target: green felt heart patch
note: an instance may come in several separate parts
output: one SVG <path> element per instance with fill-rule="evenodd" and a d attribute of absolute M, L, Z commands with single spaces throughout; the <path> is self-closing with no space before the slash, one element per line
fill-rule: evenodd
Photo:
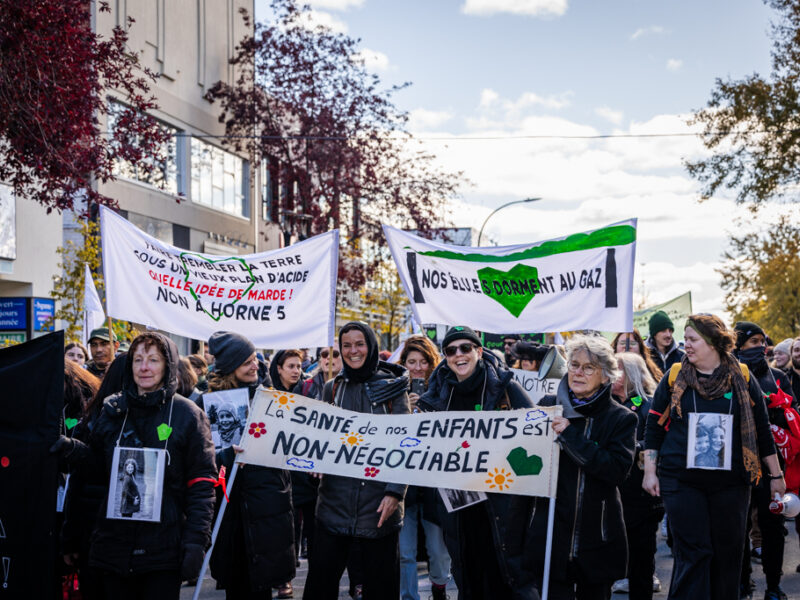
<path fill-rule="evenodd" d="M 158 437 L 160 441 L 164 441 L 168 439 L 173 431 L 172 427 L 165 423 L 161 423 L 157 428 Z"/>
<path fill-rule="evenodd" d="M 74 418 L 66 418 L 64 421 L 65 426 L 67 430 L 71 430 L 72 429 L 77 425 L 78 421 L 78 419 Z"/>
<path fill-rule="evenodd" d="M 477 271 L 483 292 L 502 306 L 514 316 L 518 317 L 534 297 L 539 290 L 538 275 L 538 268 L 519 263 L 506 272 L 490 267 L 484 267 Z"/>
<path fill-rule="evenodd" d="M 526 451 L 523 447 L 515 447 L 507 456 L 507 460 L 512 470 L 517 476 L 534 475 L 538 475 L 541 471 L 543 467 L 543 462 L 541 457 L 537 455 L 528 455 Z"/>

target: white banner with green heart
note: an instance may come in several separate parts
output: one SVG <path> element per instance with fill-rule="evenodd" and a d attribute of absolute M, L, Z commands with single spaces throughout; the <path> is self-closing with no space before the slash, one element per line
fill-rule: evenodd
<path fill-rule="evenodd" d="M 558 469 L 559 451 L 551 425 L 554 417 L 562 414 L 562 406 L 538 407 L 506 411 L 437 412 L 402 415 L 359 413 L 295 394 L 261 389 L 254 398 L 242 439 L 243 452 L 236 457 L 238 462 L 301 471 L 347 476 L 365 481 L 379 481 L 432 487 L 549 497 L 555 497 Z"/>
<path fill-rule="evenodd" d="M 157 240 L 109 209 L 101 207 L 101 238 L 107 309 L 109 316 L 195 339 L 207 339 L 215 331 L 223 330 L 241 333 L 260 348 L 288 348 L 330 346 L 334 341 L 336 283 L 338 267 L 338 229 L 279 250 L 238 256 L 218 256 L 184 250 Z"/>
<path fill-rule="evenodd" d="M 499 247 L 461 247 L 429 240 L 385 225 L 384 231 L 407 294 L 411 300 L 417 322 L 469 326 L 477 330 L 495 333 L 534 331 L 549 332 L 588 329 L 611 331 L 630 331 L 632 322 L 632 298 L 636 240 L 636 218 L 596 230 L 536 243 Z"/>

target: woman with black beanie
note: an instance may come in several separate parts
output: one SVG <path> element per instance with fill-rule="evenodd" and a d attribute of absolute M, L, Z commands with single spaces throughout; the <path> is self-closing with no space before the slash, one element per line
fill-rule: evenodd
<path fill-rule="evenodd" d="M 317 508 L 317 524 L 304 595 L 309 600 L 337 599 L 340 579 L 351 553 L 360 553 L 363 563 L 363 597 L 367 600 L 380 598 L 395 599 L 399 597 L 399 577 L 398 536 L 403 516 L 403 501 L 407 486 L 325 474 L 320 484 Z M 339 346 L 343 361 L 343 372 L 327 382 L 323 391 L 323 400 L 345 409 L 363 413 L 390 414 L 407 414 L 409 410 L 407 393 L 408 378 L 404 367 L 379 360 L 379 346 L 374 332 L 364 323 L 350 322 L 339 331 Z"/>

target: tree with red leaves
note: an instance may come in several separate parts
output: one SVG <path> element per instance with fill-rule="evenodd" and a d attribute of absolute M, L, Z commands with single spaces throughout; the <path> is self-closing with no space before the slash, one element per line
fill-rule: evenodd
<path fill-rule="evenodd" d="M 358 41 L 323 26 L 311 27 L 308 7 L 299 7 L 294 0 L 271 0 L 273 21 L 255 24 L 255 36 L 244 38 L 231 61 L 239 75 L 232 86 L 218 81 L 207 93 L 207 99 L 220 102 L 222 110 L 220 121 L 226 125 L 227 144 L 237 151 L 246 151 L 257 160 L 267 159 L 270 179 L 283 189 L 276 190 L 271 217 L 282 222 L 287 232 L 304 237 L 340 227 L 343 232 L 343 247 L 340 256 L 340 278 L 354 288 L 361 287 L 381 260 L 380 246 L 384 246 L 381 222 L 424 232 L 444 223 L 446 201 L 455 195 L 463 179 L 461 173 L 447 173 L 436 167 L 433 156 L 419 148 L 405 128 L 408 116 L 394 106 L 391 96 L 405 85 L 381 90 L 379 77 L 368 72 L 358 52 Z M 246 11 L 241 12 L 249 29 L 251 21 Z"/>
<path fill-rule="evenodd" d="M 114 163 L 120 160 L 136 165 L 145 172 L 153 168 L 153 157 L 158 154 L 166 139 L 157 122 L 146 113 L 156 107 L 148 85 L 156 77 L 149 70 L 141 68 L 137 56 L 127 48 L 127 32 L 116 26 L 109 39 L 103 39 L 91 30 L 93 3 L 83 0 L 3 0 L 0 4 L 0 171 L 0 180 L 11 185 L 16 195 L 39 201 L 48 211 L 72 209 L 76 201 L 113 206 L 116 202 L 92 189 L 92 182 L 113 180 Z M 100 117 L 109 113 L 106 95 L 107 90 L 114 90 L 127 106 L 118 115 L 113 132 L 107 133 L 101 128 Z M 107 2 L 100 1 L 97 10 L 110 11 Z"/>

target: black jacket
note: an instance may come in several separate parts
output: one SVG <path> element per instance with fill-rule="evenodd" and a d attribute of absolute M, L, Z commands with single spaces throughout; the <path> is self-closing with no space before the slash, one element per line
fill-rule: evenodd
<path fill-rule="evenodd" d="M 621 498 L 618 488 L 625 480 L 633 462 L 635 449 L 636 415 L 612 399 L 609 384 L 597 397 L 583 405 L 572 404 L 566 375 L 560 383 L 557 395 L 544 397 L 539 405 L 546 406 L 562 405 L 570 425 L 557 437 L 560 451 L 550 576 L 558 580 L 568 579 L 568 566 L 571 561 L 590 582 L 610 582 L 626 577 L 627 557 L 627 543 Z M 549 499 L 537 498 L 534 518 L 532 524 L 534 534 L 533 561 L 540 577 L 543 570 Z"/>
<path fill-rule="evenodd" d="M 164 448 L 168 451 L 160 523 L 129 521 L 105 518 L 107 504 L 104 500 L 91 541 L 89 561 L 91 566 L 123 575 L 160 570 L 179 570 L 182 559 L 182 545 L 195 544 L 205 547 L 209 544 L 214 496 L 212 483 L 204 481 L 186 485 L 196 478 L 215 478 L 217 474 L 209 424 L 205 414 L 192 402 L 176 394 L 178 352 L 174 343 L 165 336 L 158 334 L 162 352 L 167 356 L 166 383 L 161 389 L 139 396 L 132 374 L 132 356 L 128 354 L 122 392 L 107 398 L 89 439 L 94 468 L 107 484 L 109 480 L 115 446 L 130 447 Z M 166 422 L 173 428 L 166 442 L 158 439 L 157 427 Z"/>
<path fill-rule="evenodd" d="M 480 505 L 484 507 L 492 532 L 492 539 L 486 543 L 493 543 L 497 561 L 509 587 L 514 589 L 514 599 L 533 599 L 538 597 L 534 588 L 533 575 L 523 560 L 533 502 L 531 497 L 503 494 L 486 493 L 488 500 Z M 477 404 L 481 404 L 483 411 L 504 409 L 531 408 L 533 403 L 505 365 L 489 351 L 484 350 L 478 371 L 483 371 L 483 379 L 478 372 L 479 383 Z M 453 563 L 454 577 L 462 599 L 479 598 L 482 590 L 468 590 L 463 583 L 465 579 L 464 566 L 472 563 L 468 556 L 478 550 L 464 543 L 465 530 L 471 527 L 470 514 L 463 511 L 447 513 L 441 500 L 437 498 L 439 506 L 438 512 L 446 544 Z M 451 399 L 455 377 L 446 362 L 442 361 L 433 372 L 429 380 L 429 386 L 418 402 L 418 407 L 424 411 L 438 411 L 455 410 L 454 406 L 460 403 Z"/>
<path fill-rule="evenodd" d="M 672 345 L 663 356 L 656 346 L 653 338 L 648 338 L 645 343 L 650 351 L 650 355 L 663 374 L 666 374 L 674 363 L 680 363 L 685 353 L 678 347 L 677 343 L 674 339 Z"/>

